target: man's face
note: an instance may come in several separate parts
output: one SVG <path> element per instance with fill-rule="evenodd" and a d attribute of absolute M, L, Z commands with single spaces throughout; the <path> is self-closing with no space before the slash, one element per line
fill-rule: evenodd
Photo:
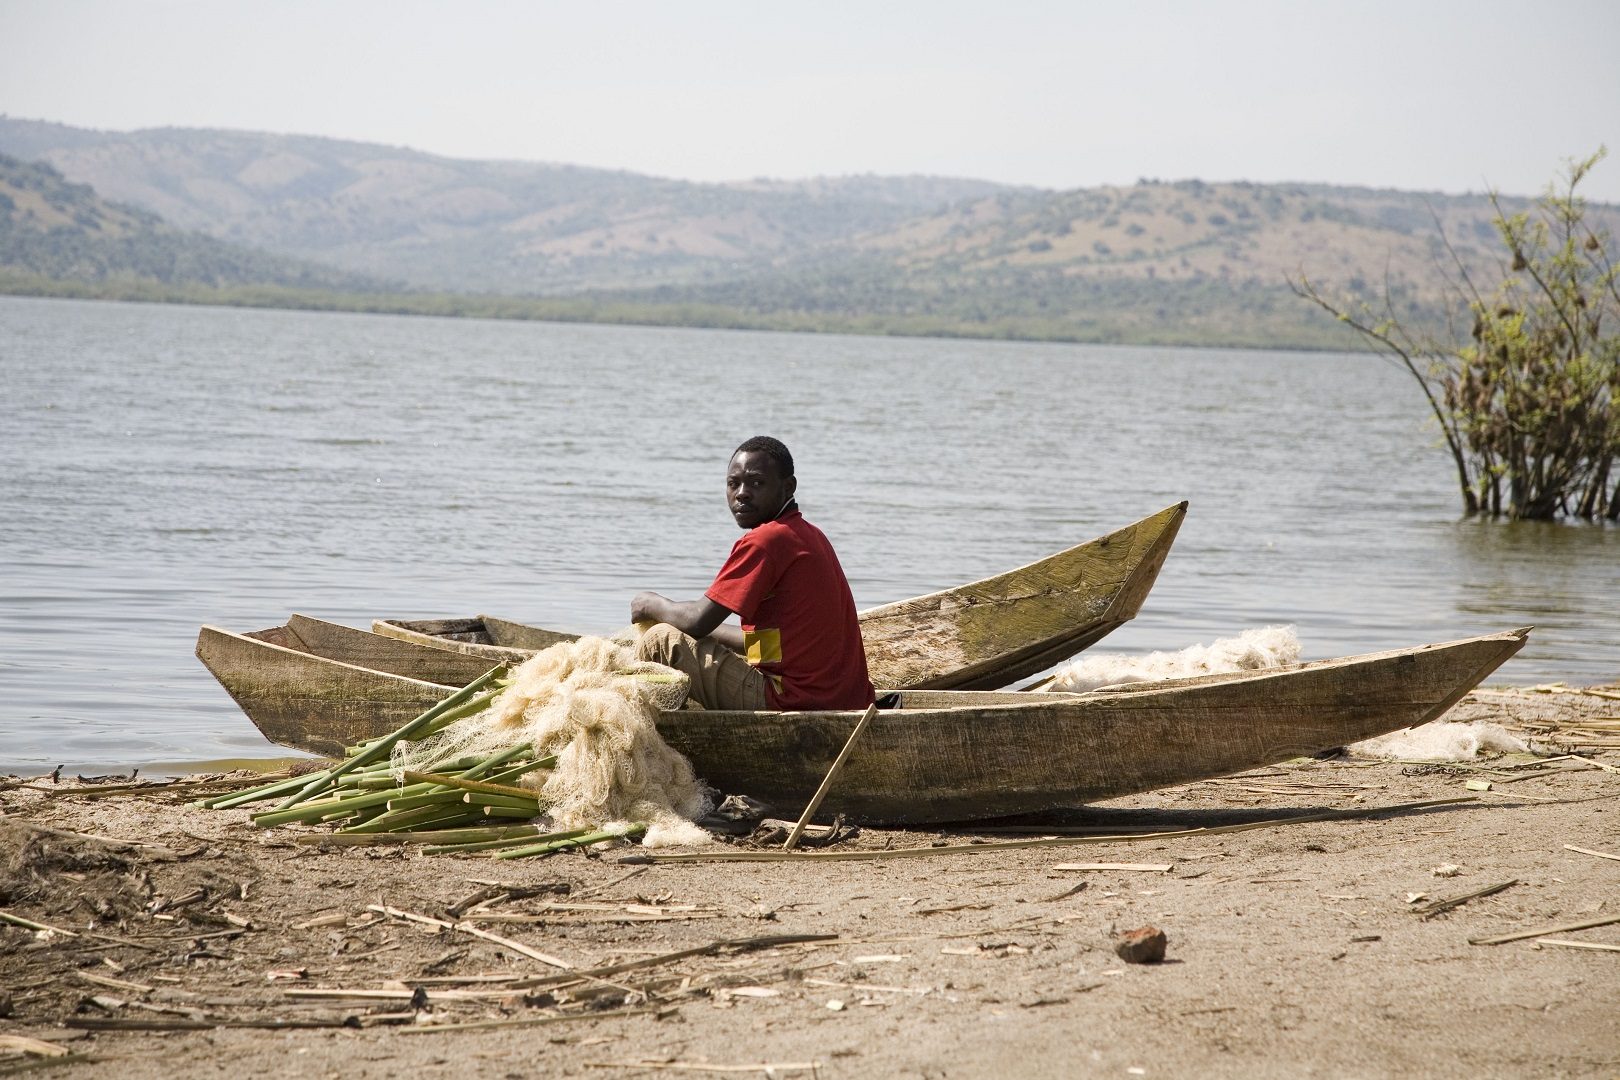
<path fill-rule="evenodd" d="M 760 450 L 736 453 L 729 463 L 726 480 L 728 507 L 740 528 L 751 529 L 775 518 L 792 497 L 796 487 L 796 479 L 780 477 L 776 463 L 770 456 Z"/>

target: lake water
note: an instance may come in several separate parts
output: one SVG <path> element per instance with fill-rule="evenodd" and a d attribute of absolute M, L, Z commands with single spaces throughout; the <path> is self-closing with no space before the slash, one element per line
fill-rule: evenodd
<path fill-rule="evenodd" d="M 630 595 L 646 587 L 684 598 L 700 594 L 736 536 L 721 495 L 728 453 L 749 434 L 776 433 L 796 453 L 802 507 L 837 546 L 861 607 L 987 576 L 1097 535 L 1184 498 L 1192 503 L 1178 541 L 1141 615 L 1095 648 L 1131 653 L 1183 647 L 1273 622 L 1294 624 L 1310 658 L 1397 647 L 1537 624 L 1529 646 L 1496 677 L 1513 683 L 1620 678 L 1620 528 L 1473 522 L 1460 517 L 1452 468 L 1407 374 L 1372 356 L 923 340 L 475 321 L 0 298 L 0 771 L 109 768 L 275 754 L 191 653 L 199 623 L 253 631 L 299 612 L 366 627 L 372 618 L 492 614 L 586 632 L 623 626 Z"/>

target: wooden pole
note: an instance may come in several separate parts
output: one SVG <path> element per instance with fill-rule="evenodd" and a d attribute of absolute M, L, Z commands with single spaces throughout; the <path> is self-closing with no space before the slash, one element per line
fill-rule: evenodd
<path fill-rule="evenodd" d="M 819 807 L 856 742 L 876 713 L 878 704 L 874 701 L 856 724 L 846 742 L 785 842 L 784 850 L 793 850 L 799 841 L 811 817 Z"/>

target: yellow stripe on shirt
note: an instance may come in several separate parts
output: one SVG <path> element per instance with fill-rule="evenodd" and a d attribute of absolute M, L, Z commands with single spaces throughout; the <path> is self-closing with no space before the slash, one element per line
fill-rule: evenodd
<path fill-rule="evenodd" d="M 765 664 L 780 664 L 782 660 L 781 635 L 779 629 L 758 628 L 743 632 L 746 658 L 750 665 L 759 666 Z"/>

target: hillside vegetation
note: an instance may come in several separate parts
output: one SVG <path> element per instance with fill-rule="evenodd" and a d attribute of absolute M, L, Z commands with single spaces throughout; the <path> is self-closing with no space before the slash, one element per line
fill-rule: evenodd
<path fill-rule="evenodd" d="M 212 288 L 247 285 L 266 285 L 311 290 L 378 288 L 377 282 L 323 266 L 274 256 L 171 227 L 151 212 L 102 200 L 88 185 L 68 183 L 53 167 L 0 155 L 0 265 L 14 281 L 29 276 L 82 285 L 139 282 Z"/>
<path fill-rule="evenodd" d="M 1142 182 L 1130 187 L 1106 187 L 1059 193 L 1005 193 L 955 204 L 888 230 L 861 234 L 837 248 L 774 268 L 772 273 L 700 285 L 641 291 L 630 295 L 666 302 L 691 301 L 753 310 L 950 323 L 961 333 L 989 324 L 1015 336 L 1113 341 L 1343 345 L 1349 340 L 1333 322 L 1301 304 L 1286 282 L 1303 271 L 1329 289 L 1381 303 L 1386 289 L 1398 316 L 1437 330 L 1444 321 L 1445 282 L 1455 260 L 1488 280 L 1499 268 L 1499 249 L 1489 199 L 1324 186 Z M 1620 224 L 1614 208 L 1600 208 L 1596 216 Z M 1526 201 L 1509 199 L 1503 204 L 1514 211 Z"/>
<path fill-rule="evenodd" d="M 218 239 L 349 272 L 399 280 L 406 289 L 345 288 L 342 296 L 276 290 L 323 288 L 280 278 L 241 282 L 228 301 L 523 317 L 1099 341 L 1351 347 L 1354 342 L 1331 318 L 1291 294 L 1286 281 L 1302 271 L 1335 295 L 1392 297 L 1396 314 L 1415 326 L 1441 326 L 1443 288 L 1453 257 L 1489 279 L 1499 271 L 1492 207 L 1486 198 L 1314 185 L 1140 181 L 1136 185 L 1055 192 L 946 178 L 870 176 L 700 184 L 564 165 L 453 160 L 399 148 L 310 137 L 180 129 L 109 133 L 0 117 L 0 151 L 45 162 L 100 194 Z M 44 270 L 12 291 L 63 291 L 53 270 Z M 1600 205 L 1593 220 L 1619 232 L 1620 210 Z M 168 299 L 194 298 L 196 278 L 175 282 Z M 1507 198 L 1509 213 L 1528 204 Z"/>

